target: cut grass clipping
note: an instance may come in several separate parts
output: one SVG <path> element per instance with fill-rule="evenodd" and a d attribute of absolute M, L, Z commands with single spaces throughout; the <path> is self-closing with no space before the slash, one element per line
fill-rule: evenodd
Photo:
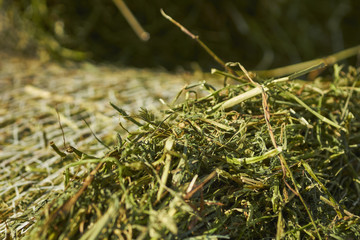
<path fill-rule="evenodd" d="M 359 171 L 360 123 L 360 87 L 359 78 L 360 70 L 353 67 L 345 68 L 335 64 L 333 76 L 318 77 L 311 81 L 298 80 L 301 76 L 324 67 L 328 62 L 320 61 L 281 78 L 269 79 L 257 79 L 240 64 L 224 63 L 210 50 L 210 54 L 228 71 L 213 70 L 214 73 L 242 81 L 237 85 L 227 85 L 219 90 L 205 82 L 184 87 L 166 111 L 156 115 L 143 108 L 136 117 L 128 115 L 124 110 L 112 104 L 121 116 L 138 126 L 137 131 L 129 132 L 126 138 L 117 137 L 118 141 L 107 155 L 99 159 L 88 155 L 70 146 L 67 150 L 78 157 L 78 161 L 68 165 L 65 175 L 66 190 L 59 196 L 51 200 L 26 237 L 30 239 L 182 239 L 262 239 L 266 238 L 287 239 L 360 239 L 359 215 L 360 183 Z M 70 178 L 68 173 L 82 167 L 88 168 L 88 174 Z M 176 104 L 182 94 L 186 99 L 181 104 Z M 62 159 L 65 155 L 52 144 Z M 200 45 L 206 46 L 195 36 Z M 243 74 L 236 76 L 238 70 Z"/>
<path fill-rule="evenodd" d="M 71 239 L 111 239 L 115 238 L 132 239 L 162 238 L 169 239 L 237 239 L 283 238 L 290 239 L 331 237 L 339 239 L 360 237 L 359 216 L 360 179 L 359 174 L 360 112 L 358 107 L 360 103 L 359 69 L 351 67 L 344 72 L 341 66 L 334 65 L 334 77 L 320 77 L 311 82 L 299 80 L 285 81 L 270 80 L 266 89 L 273 135 L 278 146 L 274 149 L 263 112 L 261 92 L 245 99 L 225 109 L 216 107 L 257 89 L 250 84 L 229 85 L 217 90 L 205 82 L 185 87 L 177 97 L 183 94 L 187 97 L 183 103 L 172 106 L 158 117 L 143 108 L 136 118 L 128 115 L 117 106 L 112 105 L 125 118 L 140 127 L 123 139 L 118 136 L 118 142 L 108 154 L 99 160 L 73 149 L 79 160 L 69 165 L 70 168 L 88 167 L 89 173 L 72 181 L 66 180 L 67 187 L 64 193 L 51 201 L 50 205 L 39 218 L 27 238 L 55 239 L 67 237 Z M 193 93 L 199 88 L 209 92 L 201 97 Z M 287 166 L 284 171 L 279 155 L 283 156 Z"/>

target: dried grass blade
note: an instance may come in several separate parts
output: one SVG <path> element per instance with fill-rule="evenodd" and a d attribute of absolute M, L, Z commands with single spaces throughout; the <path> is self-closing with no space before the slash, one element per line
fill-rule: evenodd
<path fill-rule="evenodd" d="M 97 222 L 92 225 L 92 227 L 81 236 L 80 240 L 93 240 L 98 239 L 98 238 L 101 233 L 101 232 L 109 222 L 113 220 L 117 216 L 120 206 L 119 201 L 117 197 L 113 197 L 112 201 L 109 204 L 109 205 L 108 209 L 104 215 L 99 218 Z"/>
<path fill-rule="evenodd" d="M 322 183 L 318 178 L 314 172 L 313 171 L 309 164 L 303 161 L 302 160 L 302 164 L 305 169 L 314 180 L 319 184 L 321 188 L 328 196 L 331 202 L 333 207 L 336 212 L 338 217 L 341 219 L 343 216 L 342 211 L 341 213 L 341 208 L 334 198 L 328 190 Z"/>
<path fill-rule="evenodd" d="M 260 156 L 245 158 L 231 158 L 227 157 L 226 160 L 228 162 L 232 164 L 238 165 L 249 164 L 253 164 L 267 159 L 276 156 L 283 151 L 282 147 L 277 147 L 279 148 L 273 149 L 267 152 Z"/>
<path fill-rule="evenodd" d="M 328 56 L 323 58 L 316 59 L 287 66 L 273 69 L 260 71 L 256 71 L 257 75 L 263 78 L 267 78 L 276 77 L 287 75 L 298 71 L 302 69 L 308 68 L 314 65 L 324 64 L 325 66 L 329 66 L 335 64 L 335 63 L 347 58 L 354 56 L 360 52 L 360 45 L 353 47 Z"/>
<path fill-rule="evenodd" d="M 148 41 L 150 38 L 150 34 L 144 30 L 140 24 L 127 6 L 123 0 L 113 0 L 114 4 L 116 5 L 123 15 L 127 21 L 139 38 L 143 41 Z"/>
<path fill-rule="evenodd" d="M 137 121 L 132 117 L 127 114 L 124 110 L 118 107 L 112 103 L 110 101 L 110 105 L 122 115 L 125 119 L 130 121 L 134 123 L 135 124 L 140 127 L 143 126 L 142 124 Z"/>
<path fill-rule="evenodd" d="M 256 96 L 262 93 L 262 91 L 261 89 L 256 87 L 237 96 L 225 101 L 218 104 L 209 109 L 208 112 L 212 112 L 218 110 L 224 110 L 232 107 L 251 98 Z M 268 91 L 268 87 L 264 87 L 264 91 Z"/>
<path fill-rule="evenodd" d="M 163 172 L 161 178 L 161 183 L 157 195 L 157 200 L 159 201 L 164 190 L 164 186 L 166 186 L 166 183 L 168 179 L 170 169 L 171 161 L 172 158 L 170 153 L 168 153 L 172 150 L 174 143 L 174 139 L 170 137 L 171 138 L 168 138 L 165 144 L 164 150 L 165 158 L 165 164 L 163 168 Z"/>
<path fill-rule="evenodd" d="M 322 121 L 338 129 L 340 129 L 344 131 L 345 133 L 348 130 L 338 124 L 323 116 L 315 111 L 311 108 L 305 103 L 297 97 L 296 96 L 280 87 L 277 86 L 278 89 L 281 90 L 281 95 L 283 95 L 285 97 L 290 98 L 294 100 L 318 118 Z"/>
<path fill-rule="evenodd" d="M 211 57 L 228 71 L 235 75 L 234 71 L 226 65 L 224 61 L 223 61 L 209 48 L 208 48 L 206 44 L 201 41 L 197 35 L 195 35 L 178 22 L 172 18 L 163 11 L 163 9 L 160 10 L 160 11 L 164 18 L 165 18 L 181 29 L 181 31 L 182 31 L 193 39 L 197 41 L 198 43 Z"/>

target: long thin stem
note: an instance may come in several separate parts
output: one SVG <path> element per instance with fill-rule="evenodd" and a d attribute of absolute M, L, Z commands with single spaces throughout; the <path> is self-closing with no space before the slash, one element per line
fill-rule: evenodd
<path fill-rule="evenodd" d="M 340 61 L 345 59 L 356 55 L 360 53 L 360 45 L 354 47 L 346 49 L 331 55 L 325 57 L 312 60 L 295 64 L 269 70 L 255 71 L 256 74 L 261 77 L 264 78 L 278 77 L 291 74 L 292 73 L 308 68 L 315 65 L 321 64 L 325 64 L 325 66 L 330 66 Z"/>
<path fill-rule="evenodd" d="M 128 7 L 126 5 L 123 0 L 113 0 L 114 4 L 116 5 L 123 15 L 127 21 L 139 38 L 143 41 L 148 41 L 150 37 L 150 34 L 144 30 L 132 13 Z"/>
<path fill-rule="evenodd" d="M 231 72 L 234 76 L 235 74 L 235 73 L 231 68 L 226 65 L 224 61 L 223 61 L 209 48 L 208 48 L 206 44 L 200 40 L 199 36 L 195 35 L 178 22 L 164 12 L 162 8 L 160 11 L 163 16 L 164 17 L 178 27 L 187 35 L 198 42 L 198 43 L 212 58 L 222 66 L 229 72 Z"/>

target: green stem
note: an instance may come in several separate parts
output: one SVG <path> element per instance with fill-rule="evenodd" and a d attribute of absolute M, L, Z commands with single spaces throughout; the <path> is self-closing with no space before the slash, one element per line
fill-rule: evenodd
<path fill-rule="evenodd" d="M 336 53 L 325 57 L 312 60 L 295 64 L 269 70 L 255 71 L 256 74 L 261 77 L 264 78 L 278 77 L 290 74 L 309 67 L 320 64 L 325 64 L 325 66 L 330 66 L 340 61 L 353 56 L 357 55 L 360 51 L 360 45 L 357 46 L 353 47 L 352 47 Z"/>
<path fill-rule="evenodd" d="M 297 102 L 311 113 L 321 120 L 322 121 L 329 124 L 330 125 L 335 127 L 335 128 L 343 130 L 345 133 L 348 130 L 338 124 L 323 116 L 315 111 L 307 105 L 301 100 L 297 97 L 291 93 L 285 90 L 278 86 L 275 86 L 282 91 L 281 94 L 282 95 L 285 97 L 290 98 L 296 101 Z"/>

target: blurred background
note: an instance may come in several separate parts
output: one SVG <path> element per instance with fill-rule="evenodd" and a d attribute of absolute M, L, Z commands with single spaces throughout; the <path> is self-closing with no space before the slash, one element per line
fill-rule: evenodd
<path fill-rule="evenodd" d="M 270 0 L 217 1 L 213 0 L 183 1 L 148 0 L 124 1 L 141 25 L 151 36 L 148 41 L 140 40 L 112 0 L 0 0 L 1 7 L 0 14 L 0 51 L 9 54 L 29 56 L 37 56 L 43 59 L 63 61 L 68 59 L 77 61 L 86 60 L 97 62 L 139 67 L 161 67 L 171 70 L 179 68 L 190 69 L 198 66 L 207 71 L 211 67 L 219 67 L 196 42 L 182 32 L 160 14 L 161 7 L 169 15 L 197 35 L 224 61 L 239 61 L 249 69 L 266 69 L 295 63 L 327 55 L 343 49 L 359 44 L 360 31 L 359 0 Z"/>

